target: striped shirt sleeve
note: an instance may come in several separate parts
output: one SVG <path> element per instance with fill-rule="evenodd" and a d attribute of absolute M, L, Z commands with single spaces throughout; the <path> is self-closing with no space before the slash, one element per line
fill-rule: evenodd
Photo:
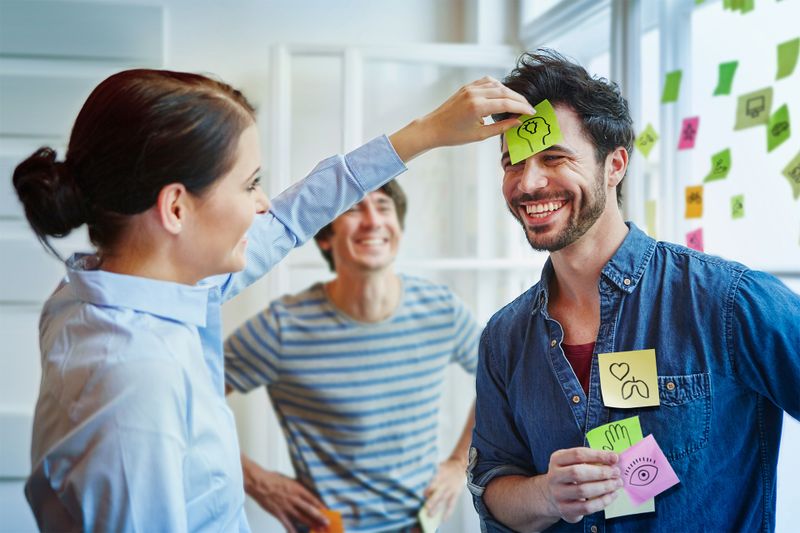
<path fill-rule="evenodd" d="M 458 364 L 468 373 L 472 375 L 476 374 L 478 358 L 478 352 L 481 329 L 472 315 L 458 296 L 452 293 L 454 324 L 454 349 L 451 361 Z"/>
<path fill-rule="evenodd" d="M 279 378 L 281 355 L 281 342 L 279 314 L 276 304 L 272 303 L 267 309 L 251 318 L 230 335 L 226 340 L 224 346 L 225 368 L 225 378 L 228 385 L 240 392 L 247 392 L 257 387 L 275 382 Z"/>

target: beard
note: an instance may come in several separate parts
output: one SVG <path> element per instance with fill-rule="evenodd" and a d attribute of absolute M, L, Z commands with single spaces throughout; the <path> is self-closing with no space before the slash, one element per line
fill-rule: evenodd
<path fill-rule="evenodd" d="M 565 199 L 563 194 L 523 194 L 513 200 L 509 208 L 513 215 L 520 223 L 530 246 L 537 251 L 555 252 L 562 249 L 576 241 L 588 231 L 604 212 L 607 196 L 604 184 L 604 176 L 602 170 L 598 173 L 589 195 L 579 211 L 573 211 L 564 229 L 553 237 L 547 238 L 543 235 L 550 229 L 545 227 L 528 228 L 519 213 L 521 202 L 541 201 L 559 198 Z M 574 194 L 570 193 L 566 199 L 570 203 L 574 198 Z"/>

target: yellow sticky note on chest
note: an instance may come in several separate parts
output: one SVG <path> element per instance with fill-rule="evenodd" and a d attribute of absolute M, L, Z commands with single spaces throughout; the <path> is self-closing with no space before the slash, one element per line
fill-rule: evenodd
<path fill-rule="evenodd" d="M 655 349 L 599 354 L 598 359 L 601 389 L 604 405 L 608 407 L 631 408 L 653 406 L 659 406 L 659 396 Z"/>

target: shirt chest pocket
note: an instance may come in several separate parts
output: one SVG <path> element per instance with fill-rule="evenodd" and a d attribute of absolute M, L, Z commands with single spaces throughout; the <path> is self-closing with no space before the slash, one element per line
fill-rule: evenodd
<path fill-rule="evenodd" d="M 687 456 L 705 447 L 708 441 L 712 414 L 711 389 L 710 377 L 708 373 L 658 376 L 660 406 L 640 409 L 637 413 L 639 417 L 643 435 L 652 434 L 669 461 Z"/>

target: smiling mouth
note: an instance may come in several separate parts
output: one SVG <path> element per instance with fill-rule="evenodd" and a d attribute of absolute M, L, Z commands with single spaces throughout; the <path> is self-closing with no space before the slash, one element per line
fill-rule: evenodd
<path fill-rule="evenodd" d="M 367 239 L 360 239 L 355 242 L 359 245 L 370 246 L 376 246 L 384 244 L 387 242 L 387 239 L 381 238 L 371 238 Z"/>
<path fill-rule="evenodd" d="M 521 206 L 529 217 L 535 219 L 544 219 L 561 209 L 567 202 L 566 200 L 551 200 L 551 201 L 528 203 Z"/>

